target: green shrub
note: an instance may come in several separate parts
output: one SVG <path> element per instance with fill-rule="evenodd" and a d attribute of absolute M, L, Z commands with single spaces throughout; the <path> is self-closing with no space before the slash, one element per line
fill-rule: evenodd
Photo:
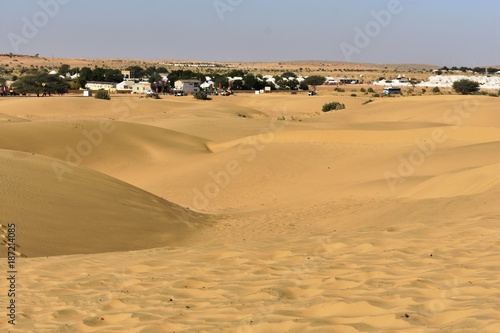
<path fill-rule="evenodd" d="M 98 99 L 110 100 L 111 99 L 109 93 L 107 91 L 103 90 L 100 90 L 95 93 L 95 98 Z"/>
<path fill-rule="evenodd" d="M 357 97 L 358 96 L 354 93 L 353 93 L 349 96 L 353 97 Z"/>
<path fill-rule="evenodd" d="M 472 94 L 473 94 L 479 91 L 479 83 L 468 79 L 460 79 L 462 80 L 455 81 L 453 84 L 453 89 L 458 93 L 463 95 Z"/>
<path fill-rule="evenodd" d="M 337 102 L 330 102 L 332 103 L 327 103 L 323 105 L 322 110 L 323 112 L 327 112 L 333 110 L 338 110 L 345 109 L 345 105 L 341 103 Z"/>
<path fill-rule="evenodd" d="M 373 99 L 368 99 L 370 100 L 366 100 L 366 101 L 362 103 L 364 105 L 370 103 L 374 101 Z"/>
<path fill-rule="evenodd" d="M 345 89 L 337 87 L 334 89 L 334 91 L 339 92 L 345 92 Z"/>
<path fill-rule="evenodd" d="M 379 93 L 375 93 L 371 96 L 376 97 L 380 97 L 380 94 Z"/>
<path fill-rule="evenodd" d="M 499 95 L 495 93 L 488 93 L 488 96 L 495 97 L 499 97 Z"/>
<path fill-rule="evenodd" d="M 193 95 L 195 99 L 204 100 L 211 100 L 210 96 L 209 98 L 206 92 L 204 91 L 199 91 L 195 93 L 193 94 L 195 95 Z"/>
<path fill-rule="evenodd" d="M 437 86 L 433 88 L 432 91 L 434 94 L 438 94 L 442 92 L 440 91 L 439 86 L 438 88 Z"/>
<path fill-rule="evenodd" d="M 369 87 L 367 91 L 369 93 L 375 93 L 375 92 L 372 87 Z"/>
<path fill-rule="evenodd" d="M 361 88 L 360 91 L 360 92 L 364 92 L 362 93 L 366 92 L 366 89 L 365 88 Z"/>

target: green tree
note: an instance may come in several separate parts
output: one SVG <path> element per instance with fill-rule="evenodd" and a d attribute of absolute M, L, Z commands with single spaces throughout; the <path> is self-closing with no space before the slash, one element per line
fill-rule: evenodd
<path fill-rule="evenodd" d="M 131 72 L 131 78 L 135 78 L 140 79 L 145 75 L 145 71 L 142 67 L 138 66 L 130 66 L 125 69 Z"/>
<path fill-rule="evenodd" d="M 308 90 L 309 88 L 308 84 L 304 81 L 301 81 L 299 87 L 302 90 Z"/>
<path fill-rule="evenodd" d="M 91 81 L 105 81 L 105 69 L 103 68 L 97 67 L 92 70 L 91 79 Z"/>
<path fill-rule="evenodd" d="M 460 79 L 462 80 L 455 81 L 453 84 L 453 89 L 458 93 L 464 95 L 473 94 L 479 91 L 479 83 L 468 79 Z"/>
<path fill-rule="evenodd" d="M 289 71 L 286 72 L 281 75 L 281 76 L 285 78 L 293 77 L 295 78 L 298 76 L 294 73 Z"/>
<path fill-rule="evenodd" d="M 81 88 L 85 88 L 87 82 L 92 80 L 92 70 L 88 67 L 84 67 L 80 69 L 79 76 L 76 80 L 79 85 Z"/>
<path fill-rule="evenodd" d="M 241 80 L 236 80 L 232 81 L 232 89 L 237 90 L 242 90 L 244 88 L 243 81 Z"/>
<path fill-rule="evenodd" d="M 246 85 L 247 89 L 250 89 L 259 90 L 264 89 L 266 83 L 258 79 L 255 75 L 251 74 L 248 74 L 244 76 L 245 87 Z"/>
<path fill-rule="evenodd" d="M 499 69 L 491 67 L 488 67 L 487 69 L 487 73 L 489 74 L 493 74 L 499 71 Z"/>
<path fill-rule="evenodd" d="M 243 70 L 235 69 L 226 73 L 226 76 L 231 77 L 241 77 L 245 76 L 246 72 Z"/>
<path fill-rule="evenodd" d="M 182 80 L 195 79 L 200 80 L 200 82 L 205 80 L 205 75 L 201 73 L 197 73 L 190 70 L 175 70 L 170 73 L 169 72 L 168 78 L 169 82 L 173 85 L 177 80 Z"/>
<path fill-rule="evenodd" d="M 280 89 L 289 90 L 287 89 L 296 90 L 298 85 L 299 85 L 298 81 L 294 79 L 290 80 L 286 79 L 283 77 L 277 77 L 276 84 L 280 85 Z"/>
<path fill-rule="evenodd" d="M 473 71 L 480 74 L 485 74 L 486 70 L 486 68 L 480 67 L 477 67 L 473 68 Z"/>
<path fill-rule="evenodd" d="M 412 87 L 412 91 L 414 91 L 415 86 L 421 82 L 421 81 L 414 78 L 412 78 L 408 81 L 409 83 Z"/>
<path fill-rule="evenodd" d="M 61 79 L 56 75 L 51 75 L 44 73 L 40 73 L 38 74 L 33 74 L 24 76 L 18 79 L 13 85 L 14 88 L 22 94 L 36 94 L 38 97 L 43 96 L 55 94 L 63 94 L 68 92 L 69 86 L 66 82 Z"/>
<path fill-rule="evenodd" d="M 65 76 L 66 74 L 66 73 L 70 72 L 70 65 L 66 64 L 62 64 L 59 68 L 58 71 L 58 75 L 62 75 Z"/>
<path fill-rule="evenodd" d="M 157 71 L 156 67 L 152 66 L 149 67 L 145 69 L 147 70 L 144 71 L 146 76 L 150 76 L 149 77 L 157 73 Z"/>
<path fill-rule="evenodd" d="M 156 70 L 156 72 L 160 74 L 161 73 L 168 73 L 168 72 L 167 68 L 163 67 L 157 67 Z"/>
<path fill-rule="evenodd" d="M 120 70 L 116 69 L 105 69 L 104 72 L 104 81 L 109 82 L 114 82 L 118 83 L 123 81 L 123 75 L 122 75 Z"/>
<path fill-rule="evenodd" d="M 161 77 L 159 74 L 153 74 L 149 76 L 148 81 L 149 83 L 153 84 L 154 82 L 161 81 L 162 78 Z"/>
<path fill-rule="evenodd" d="M 316 90 L 316 86 L 319 85 L 321 85 L 325 83 L 326 79 L 324 76 L 316 75 L 315 75 L 307 77 L 304 81 L 305 83 L 311 86 L 313 86 L 313 89 Z"/>
<path fill-rule="evenodd" d="M 212 79 L 214 83 L 214 87 L 217 89 L 219 88 L 226 89 L 230 86 L 229 85 L 227 77 L 219 74 L 215 75 L 214 75 Z M 170 80 L 170 76 L 169 74 L 169 78 Z"/>

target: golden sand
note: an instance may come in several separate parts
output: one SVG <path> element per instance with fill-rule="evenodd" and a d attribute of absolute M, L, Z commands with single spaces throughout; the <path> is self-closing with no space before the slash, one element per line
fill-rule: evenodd
<path fill-rule="evenodd" d="M 161 100 L 116 95 L 110 102 L 76 96 L 44 98 L 0 98 L 0 224 L 16 223 L 17 252 L 16 326 L 9 325 L 5 314 L 0 322 L 1 332 L 483 332 L 500 332 L 500 257 L 498 249 L 500 245 L 500 134 L 499 99 L 481 96 L 421 96 L 378 99 L 363 106 L 367 97 L 286 95 L 276 94 L 261 96 L 243 94 L 199 102 L 190 97 L 163 96 Z M 321 105 L 336 100 L 346 104 L 346 110 L 322 114 Z M 2 307 L 7 315 L 7 283 L 1 283 Z M 0 270 L 7 274 L 6 248 L 0 259 Z"/>

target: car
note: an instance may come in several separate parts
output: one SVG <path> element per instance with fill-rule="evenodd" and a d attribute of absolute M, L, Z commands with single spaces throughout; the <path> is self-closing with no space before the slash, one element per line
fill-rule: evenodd
<path fill-rule="evenodd" d="M 317 94 L 316 91 L 309 91 L 308 94 L 309 96 L 313 96 Z"/>

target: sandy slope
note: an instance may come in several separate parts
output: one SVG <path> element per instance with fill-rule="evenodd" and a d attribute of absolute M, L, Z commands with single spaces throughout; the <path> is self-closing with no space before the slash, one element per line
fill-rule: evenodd
<path fill-rule="evenodd" d="M 32 154 L 1 150 L 0 155 L 0 170 L 2 185 L 0 201 L 8 207 L 2 217 L 3 225 L 17 221 L 19 251 L 28 257 L 57 255 L 77 253 L 92 253 L 149 248 L 177 243 L 181 239 L 192 229 L 197 229 L 208 223 L 207 218 L 161 199 L 135 187 L 94 171 L 76 167 L 66 174 L 62 181 L 57 180 L 54 170 L 56 160 Z"/>
<path fill-rule="evenodd" d="M 500 143 L 499 100 L 489 97 L 434 96 L 381 99 L 363 106 L 364 98 L 321 96 L 311 97 L 274 94 L 270 96 L 233 96 L 205 102 L 169 97 L 158 101 L 118 96 L 109 102 L 73 97 L 11 99 L 0 101 L 2 118 L 13 120 L 0 122 L 2 224 L 15 220 L 21 225 L 19 243 L 29 258 L 18 258 L 22 280 L 19 284 L 19 326 L 13 329 L 0 321 L 0 328 L 18 332 L 438 332 L 498 332 L 500 298 L 498 268 L 500 187 L 498 150 Z M 68 147 L 75 149 L 99 129 L 103 120 L 114 129 L 101 135 L 88 153 L 60 183 L 50 163 L 68 163 Z M 321 104 L 337 99 L 346 104 L 347 110 L 322 115 Z M 35 256 L 94 253 L 44 258 Z M 97 226 L 107 227 L 105 236 L 96 231 Z"/>

